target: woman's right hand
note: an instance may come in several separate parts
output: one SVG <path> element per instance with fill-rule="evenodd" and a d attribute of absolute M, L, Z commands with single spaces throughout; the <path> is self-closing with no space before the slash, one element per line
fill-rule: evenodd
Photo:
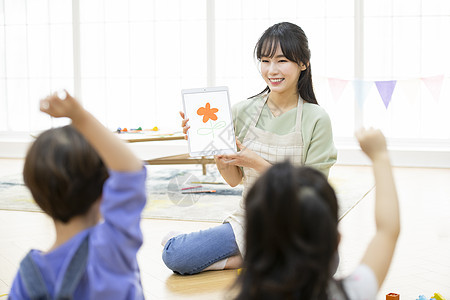
<path fill-rule="evenodd" d="M 235 166 L 228 163 L 229 160 L 226 159 L 222 156 L 224 155 L 215 155 L 214 158 L 216 165 L 219 171 L 224 170 L 231 169 L 229 168 L 234 168 Z"/>
<path fill-rule="evenodd" d="M 185 135 L 185 137 L 183 137 L 187 140 L 188 139 L 187 132 L 190 127 L 187 123 L 189 120 L 188 118 L 185 118 L 185 116 L 184 112 L 180 111 L 180 115 L 183 119 L 181 125 L 182 129 L 183 127 L 183 132 Z"/>
<path fill-rule="evenodd" d="M 215 155 L 214 158 L 217 168 L 227 183 L 232 187 L 234 187 L 241 183 L 243 176 L 242 172 L 240 168 L 232 164 L 230 164 L 228 159 L 224 158 L 224 156 L 222 155 Z"/>

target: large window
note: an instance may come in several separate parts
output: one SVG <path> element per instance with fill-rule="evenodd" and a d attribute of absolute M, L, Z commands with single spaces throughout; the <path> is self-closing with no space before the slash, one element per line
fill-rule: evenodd
<path fill-rule="evenodd" d="M 38 113 L 38 100 L 52 90 L 62 87 L 73 88 L 72 20 L 71 2 L 67 0 L 50 1 L 40 0 L 32 1 L 0 1 L 0 131 L 19 132 L 48 128 L 52 122 L 59 123 Z"/>
<path fill-rule="evenodd" d="M 151 128 L 155 126 L 169 128 L 179 125 L 179 112 L 181 105 L 181 88 L 202 87 L 206 85 L 206 18 L 205 0 L 188 1 L 178 0 L 150 1 L 144 0 L 138 1 L 80 0 L 81 86 L 82 98 L 88 108 L 110 127 L 134 127 Z"/>
<path fill-rule="evenodd" d="M 13 133 L 39 130 L 64 121 L 51 120 L 36 111 L 37 103 L 40 97 L 60 87 L 78 92 L 83 104 L 111 129 L 119 127 L 158 127 L 169 130 L 179 130 L 180 92 L 182 88 L 204 87 L 209 84 L 229 86 L 232 104 L 261 91 L 265 86 L 253 57 L 254 45 L 264 30 L 275 22 L 290 21 L 300 25 L 308 36 L 312 53 L 311 64 L 314 84 L 319 103 L 326 108 L 332 118 L 334 133 L 337 140 L 350 138 L 358 125 L 373 125 L 382 128 L 388 137 L 395 141 L 408 141 L 409 145 L 450 147 L 450 94 L 448 72 L 450 65 L 450 2 L 446 0 L 319 0 L 315 1 L 281 0 L 71 0 L 0 0 L 0 132 Z M 212 37 L 207 33 L 208 26 L 214 30 Z"/>
<path fill-rule="evenodd" d="M 364 20 L 364 66 L 366 79 L 374 81 L 394 81 L 395 85 L 390 103 L 380 102 L 380 94 L 375 85 L 368 93 L 363 105 L 363 113 L 365 123 L 383 128 L 386 134 L 392 138 L 415 139 L 421 140 L 430 139 L 450 139 L 450 119 L 448 115 L 450 111 L 450 96 L 448 72 L 450 65 L 450 38 L 450 1 L 397 0 L 393 1 L 365 1 Z"/>

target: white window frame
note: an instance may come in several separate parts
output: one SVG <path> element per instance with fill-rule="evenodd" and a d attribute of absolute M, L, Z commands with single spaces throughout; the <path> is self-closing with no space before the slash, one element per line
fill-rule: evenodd
<path fill-rule="evenodd" d="M 438 140 L 426 140 L 427 146 L 416 139 L 389 139 L 388 141 L 394 165 L 400 166 L 439 167 L 450 168 L 450 139 Z M 354 0 L 354 79 L 364 79 L 364 0 Z M 207 82 L 208 86 L 214 86 L 216 81 L 215 50 L 215 0 L 208 0 L 205 7 L 207 20 L 206 47 L 206 66 Z M 24 157 L 27 148 L 32 139 L 28 133 L 7 131 L 0 133 L 0 157 Z M 80 0 L 72 0 L 73 38 L 74 92 L 75 96 L 81 95 L 80 44 Z M 369 164 L 369 162 L 361 152 L 354 138 L 335 137 L 335 142 L 339 151 L 338 164 Z M 363 113 L 355 100 L 354 128 L 362 126 Z M 180 146 L 180 151 L 184 151 L 184 147 Z M 174 147 L 173 143 L 166 147 Z"/>

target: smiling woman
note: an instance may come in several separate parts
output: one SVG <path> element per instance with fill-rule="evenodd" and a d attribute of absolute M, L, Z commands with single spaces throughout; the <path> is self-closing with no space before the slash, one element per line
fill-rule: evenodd
<path fill-rule="evenodd" d="M 243 197 L 263 171 L 273 164 L 287 160 L 291 161 L 294 165 L 309 165 L 328 175 L 329 170 L 336 160 L 337 152 L 334 146 L 330 120 L 327 114 L 317 103 L 312 86 L 310 52 L 306 35 L 300 27 L 292 23 L 284 22 L 272 26 L 265 31 L 256 45 L 254 54 L 261 63 L 261 74 L 267 85 L 261 93 L 233 106 L 233 119 L 239 153 L 219 155 L 215 156 L 216 164 L 223 178 L 233 187 L 243 181 L 244 186 Z M 222 225 L 205 231 L 179 235 L 164 241 L 163 260 L 170 269 L 181 274 L 193 274 L 206 270 L 240 267 L 242 255 L 245 251 L 244 238 L 244 206 L 242 201 L 237 211 L 226 219 Z M 188 119 L 182 121 L 184 134 L 189 128 Z M 276 115 L 272 112 L 275 108 Z"/>
<path fill-rule="evenodd" d="M 287 58 L 278 44 L 275 48 L 273 45 L 271 46 L 277 50 L 272 56 L 269 56 L 272 49 L 265 50 L 266 53 L 260 58 L 261 64 L 261 73 L 271 93 L 269 100 L 269 107 L 274 115 L 277 116 L 297 106 L 297 89 L 298 79 L 302 71 L 305 71 L 306 67 L 304 63 L 302 62 L 297 63 Z"/>

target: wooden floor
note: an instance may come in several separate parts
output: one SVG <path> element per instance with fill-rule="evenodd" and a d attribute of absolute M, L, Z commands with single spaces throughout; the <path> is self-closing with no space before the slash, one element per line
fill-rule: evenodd
<path fill-rule="evenodd" d="M 402 231 L 391 269 L 377 299 L 385 299 L 385 295 L 390 292 L 400 293 L 401 299 L 414 299 L 423 294 L 430 298 L 436 292 L 441 293 L 446 299 L 450 299 L 450 169 L 395 168 L 394 172 L 400 198 Z M 163 235 L 170 230 L 191 231 L 208 228 L 217 224 L 215 223 L 144 219 L 142 223 L 144 238 L 144 244 L 138 255 L 142 276 L 142 281 L 147 299 L 224 299 L 237 275 L 236 270 L 224 271 L 212 271 L 192 276 L 181 276 L 174 274 L 166 268 L 161 259 L 162 247 L 159 243 Z M 30 248 L 46 249 L 52 243 L 54 236 L 51 220 L 42 213 L 7 211 L 0 211 L 0 300 L 5 299 L 11 283 L 21 259 Z M 352 271 L 358 263 L 374 231 L 374 218 L 373 213 L 374 193 L 370 192 L 341 222 L 340 227 L 342 238 L 339 250 L 341 260 L 337 275 L 342 276 Z M 21 172 L 22 161 L 0 159 L 0 176 Z M 344 169 L 354 172 L 355 179 L 362 172 L 368 172 L 368 167 L 344 166 L 335 166 L 332 173 Z"/>

